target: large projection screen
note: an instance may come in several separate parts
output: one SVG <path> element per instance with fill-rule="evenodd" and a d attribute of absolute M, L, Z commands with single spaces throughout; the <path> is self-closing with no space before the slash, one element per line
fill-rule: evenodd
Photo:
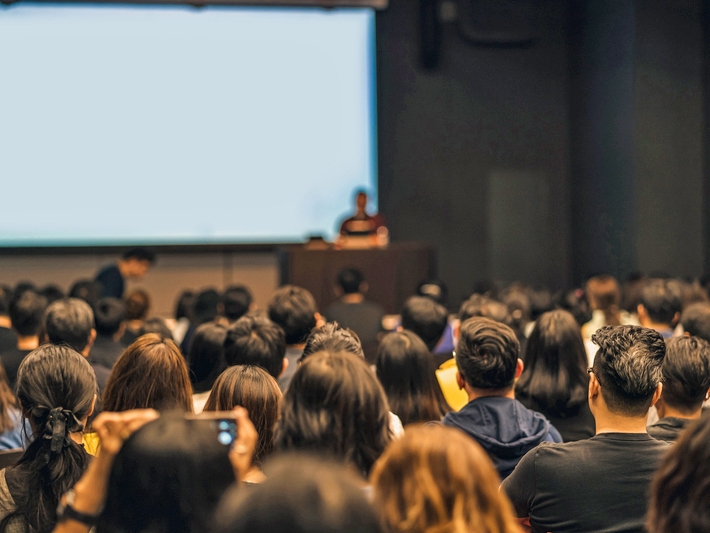
<path fill-rule="evenodd" d="M 208 7 L 127 5 L 20 3 L 0 8 L 0 179 L 3 195 L 0 223 L 0 246 L 54 246 L 144 244 L 269 243 L 300 241 L 312 234 L 334 237 L 337 220 L 348 214 L 355 188 L 370 190 L 376 208 L 376 154 L 374 15 L 371 9 Z"/>

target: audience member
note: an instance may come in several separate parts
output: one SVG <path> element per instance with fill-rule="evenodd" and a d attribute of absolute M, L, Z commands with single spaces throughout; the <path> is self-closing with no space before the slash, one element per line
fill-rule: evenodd
<path fill-rule="evenodd" d="M 9 314 L 13 329 L 17 334 L 17 345 L 1 353 L 0 358 L 6 370 L 10 386 L 14 389 L 19 366 L 25 356 L 38 347 L 40 340 L 39 336 L 42 328 L 43 315 L 47 306 L 46 299 L 32 290 L 26 290 L 14 296 L 9 305 Z"/>
<path fill-rule="evenodd" d="M 89 279 L 80 279 L 75 282 L 69 290 L 68 297 L 82 300 L 89 304 L 93 308 L 101 297 L 101 285 L 96 282 Z"/>
<path fill-rule="evenodd" d="M 3 287 L 0 287 L 0 355 L 7 351 L 14 350 L 17 345 L 17 335 L 16 331 L 12 329 L 12 323 L 10 318 L 9 311 L 11 292 L 7 289 Z"/>
<path fill-rule="evenodd" d="M 312 329 L 316 327 L 321 318 L 318 312 L 315 300 L 310 292 L 303 288 L 291 285 L 285 285 L 277 290 L 268 304 L 268 317 L 283 329 L 287 346 L 286 353 L 288 364 L 279 380 L 279 385 L 282 391 L 286 390 L 297 368 L 297 362 L 301 358 L 306 340 Z"/>
<path fill-rule="evenodd" d="M 373 489 L 373 503 L 380 512 L 386 533 L 423 533 L 442 532 L 463 533 L 474 532 L 497 533 L 519 533 L 518 525 L 513 518 L 511 505 L 506 496 L 498 490 L 499 481 L 497 472 L 480 446 L 457 430 L 436 425 L 426 425 L 408 428 L 403 438 L 393 442 L 374 466 L 371 477 Z"/>
<path fill-rule="evenodd" d="M 175 312 L 175 320 L 176 322 L 172 330 L 172 335 L 175 342 L 180 346 L 182 343 L 189 328 L 191 323 L 194 322 L 193 309 L 194 308 L 195 296 L 194 292 L 190 290 L 185 290 L 180 294 L 176 303 Z"/>
<path fill-rule="evenodd" d="M 574 317 L 580 328 L 592 319 L 592 314 L 582 289 L 577 288 L 562 291 L 555 297 L 555 307 L 570 312 Z"/>
<path fill-rule="evenodd" d="M 150 268 L 154 265 L 156 258 L 154 252 L 148 249 L 139 247 L 126 250 L 118 262 L 106 266 L 101 269 L 96 276 L 95 281 L 101 285 L 102 289 L 101 296 L 106 297 L 123 298 L 124 294 L 126 279 L 138 280 L 142 279 Z"/>
<path fill-rule="evenodd" d="M 20 448 L 24 447 L 25 443 L 23 437 L 23 419 L 19 404 L 9 385 L 6 373 L 0 362 L 0 451 Z"/>
<path fill-rule="evenodd" d="M 291 363 L 286 357 L 286 342 L 283 330 L 268 318 L 260 314 L 248 314 L 236 321 L 227 331 L 224 343 L 224 355 L 227 365 L 253 365 L 261 367 L 276 379 L 284 373 L 290 365 L 297 366 L 297 362 Z"/>
<path fill-rule="evenodd" d="M 220 314 L 225 317 L 229 324 L 231 324 L 254 309 L 253 297 L 250 291 L 246 286 L 240 285 L 235 285 L 227 288 L 222 295 L 220 304 L 221 310 Z"/>
<path fill-rule="evenodd" d="M 510 326 L 511 320 L 508 309 L 506 305 L 491 298 L 478 294 L 474 294 L 462 303 L 459 310 L 458 317 L 461 324 L 470 318 L 477 317 L 484 317 L 504 324 Z"/>
<path fill-rule="evenodd" d="M 621 291 L 618 281 L 613 276 L 606 274 L 600 274 L 589 278 L 586 284 L 585 290 L 588 302 L 592 312 L 592 319 L 583 326 L 582 331 L 584 338 L 589 339 L 600 328 L 606 325 L 620 325 L 623 321 L 620 313 L 621 297 Z"/>
<path fill-rule="evenodd" d="M 220 374 L 226 367 L 224 352 L 224 347 L 227 331 L 225 327 L 220 324 L 208 323 L 198 327 L 195 333 L 190 351 L 187 357 L 190 377 L 193 387 L 193 406 L 195 414 L 201 412 L 209 396 L 213 385 Z"/>
<path fill-rule="evenodd" d="M 193 304 L 192 311 L 192 321 L 186 333 L 180 346 L 183 353 L 189 353 L 194 334 L 199 325 L 215 321 L 219 315 L 220 295 L 214 288 L 207 288 L 198 293 Z"/>
<path fill-rule="evenodd" d="M 647 495 L 653 475 L 668 447 L 667 443 L 652 438 L 646 431 L 646 419 L 648 411 L 661 395 L 662 365 L 665 354 L 665 344 L 660 334 L 652 329 L 635 326 L 604 326 L 591 339 L 599 346 L 591 373 L 588 395 L 590 407 L 596 422 L 597 435 L 590 439 L 564 444 L 544 444 L 527 453 L 510 476 L 503 483 L 502 488 L 509 496 L 519 518 L 529 521 L 533 531 L 562 533 L 584 531 L 624 531 L 641 533 L 647 506 Z"/>
<path fill-rule="evenodd" d="M 153 317 L 145 319 L 138 332 L 138 337 L 142 336 L 149 333 L 154 333 L 159 335 L 163 338 L 173 340 L 172 333 L 167 324 L 166 320 L 160 317 Z"/>
<path fill-rule="evenodd" d="M 509 325 L 515 332 L 522 347 L 530 331 L 528 328 L 531 319 L 532 305 L 529 293 L 529 288 L 521 283 L 513 283 L 499 293 L 500 302 L 507 306 L 510 319 Z"/>
<path fill-rule="evenodd" d="M 456 378 L 459 388 L 467 392 L 469 403 L 458 412 L 448 413 L 443 420 L 443 424 L 461 429 L 475 440 L 488 452 L 502 479 L 509 475 L 523 455 L 542 442 L 561 442 L 562 438 L 559 433 L 542 414 L 528 409 L 515 399 L 513 387 L 515 379 L 521 376 L 523 364 L 519 357 L 519 343 L 513 330 L 506 325 L 487 318 L 478 317 L 462 322 L 455 356 L 458 370 Z"/>
<path fill-rule="evenodd" d="M 679 320 L 682 307 L 682 287 L 678 281 L 670 279 L 650 279 L 644 284 L 641 294 L 640 302 L 637 309 L 640 324 L 645 327 L 657 330 L 666 339 L 672 337 L 674 329 Z"/>
<path fill-rule="evenodd" d="M 416 334 L 407 330 L 386 335 L 381 342 L 377 354 L 376 368 L 377 376 L 386 394 L 391 411 L 399 417 L 404 425 L 420 422 L 439 421 L 451 410 L 444 398 L 435 376 L 435 366 L 434 359 L 428 348 Z"/>
<path fill-rule="evenodd" d="M 682 311 L 680 322 L 684 332 L 692 336 L 696 336 L 710 342 L 710 303 L 695 303 L 690 305 Z"/>
<path fill-rule="evenodd" d="M 110 369 L 126 348 L 120 341 L 124 330 L 124 321 L 126 314 L 125 306 L 122 300 L 115 298 L 102 298 L 97 303 L 94 309 L 96 336 L 90 355 L 90 361 Z"/>
<path fill-rule="evenodd" d="M 64 293 L 57 285 L 51 284 L 47 284 L 37 292 L 47 300 L 48 305 L 52 303 L 65 297 Z"/>
<path fill-rule="evenodd" d="M 401 328 L 414 332 L 425 344 L 431 353 L 441 339 L 448 324 L 448 313 L 445 307 L 437 303 L 429 297 L 413 296 L 406 300 L 401 315 Z M 452 353 L 445 353 L 435 355 L 436 366 L 451 358 Z"/>
<path fill-rule="evenodd" d="M 587 396 L 589 377 L 587 373 L 587 357 L 579 326 L 571 314 L 563 310 L 556 310 L 545 313 L 537 320 L 528 340 L 524 352 L 524 369 L 515 386 L 515 398 L 528 408 L 544 414 L 561 434 L 564 441 L 573 441 L 592 437 L 595 433 L 595 422 L 588 405 Z"/>
<path fill-rule="evenodd" d="M 325 324 L 312 330 L 306 341 L 300 361 L 301 362 L 314 353 L 322 351 L 329 351 L 336 352 L 343 351 L 354 354 L 359 357 L 365 358 L 364 350 L 359 338 L 356 333 L 348 328 L 343 327 L 337 322 L 333 321 Z"/>
<path fill-rule="evenodd" d="M 700 418 L 703 402 L 707 399 L 710 387 L 710 343 L 698 337 L 679 337 L 666 340 L 666 355 L 663 361 L 663 388 L 661 396 L 655 406 L 660 420 L 646 428 L 652 437 L 670 442 L 675 441 L 683 430 L 694 420 Z"/>
<path fill-rule="evenodd" d="M 151 307 L 151 302 L 149 294 L 145 291 L 141 289 L 135 289 L 129 293 L 125 300 L 126 315 L 125 316 L 126 324 L 124 333 L 120 341 L 127 346 L 131 344 L 138 338 L 142 325 L 147 318 Z"/>
<path fill-rule="evenodd" d="M 193 412 L 192 389 L 186 364 L 178 348 L 172 340 L 163 338 L 156 334 L 145 334 L 129 346 L 117 361 L 109 377 L 103 396 L 103 410 L 111 412 L 150 408 L 160 411 L 181 410 L 187 412 Z"/>

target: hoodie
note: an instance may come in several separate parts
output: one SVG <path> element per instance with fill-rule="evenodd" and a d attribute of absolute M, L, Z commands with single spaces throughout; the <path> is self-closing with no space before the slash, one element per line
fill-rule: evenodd
<path fill-rule="evenodd" d="M 558 430 L 541 414 L 526 408 L 521 402 L 510 398 L 489 396 L 476 399 L 470 402 L 458 412 L 450 412 L 443 418 L 443 424 L 460 429 L 476 440 L 484 448 L 491 458 L 502 480 L 510 474 L 523 456 L 542 442 L 563 442 Z"/>

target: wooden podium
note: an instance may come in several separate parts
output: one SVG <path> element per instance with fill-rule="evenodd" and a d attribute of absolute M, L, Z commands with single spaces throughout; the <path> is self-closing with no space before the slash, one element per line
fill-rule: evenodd
<path fill-rule="evenodd" d="M 436 277 L 436 253 L 432 246 L 419 243 L 392 243 L 385 248 L 379 249 L 338 250 L 332 249 L 319 250 L 307 249 L 302 246 L 293 246 L 279 250 L 279 259 L 281 284 L 290 283 L 308 289 L 315 298 L 319 309 L 322 313 L 336 298 L 334 291 L 337 275 L 343 268 L 352 267 L 359 269 L 365 276 L 369 285 L 367 299 L 379 303 L 390 314 L 399 313 L 405 300 L 416 292 L 417 287 L 422 281 Z"/>

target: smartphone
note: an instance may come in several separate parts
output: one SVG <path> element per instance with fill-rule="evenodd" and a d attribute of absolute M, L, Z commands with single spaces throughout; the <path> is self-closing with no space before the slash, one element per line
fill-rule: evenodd
<path fill-rule="evenodd" d="M 236 421 L 234 413 L 230 411 L 217 411 L 213 412 L 205 412 L 198 414 L 186 414 L 185 417 L 188 420 L 203 421 L 208 423 L 213 427 L 216 432 L 218 442 L 225 446 L 230 447 L 235 443 L 238 434 Z"/>

